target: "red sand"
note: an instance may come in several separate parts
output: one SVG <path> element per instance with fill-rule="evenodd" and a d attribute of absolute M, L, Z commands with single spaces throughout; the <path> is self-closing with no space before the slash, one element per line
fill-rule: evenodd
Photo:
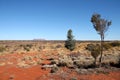
<path fill-rule="evenodd" d="M 18 68 L 14 66 L 8 65 L 6 66 L 1 66 L 0 69 L 0 80 L 44 80 L 42 79 L 46 80 L 53 79 L 61 80 L 60 76 L 53 75 L 52 77 L 51 77 L 47 75 L 51 72 L 50 71 L 49 69 L 45 70 L 42 70 L 40 66 L 35 66 L 28 68 Z M 70 74 L 71 79 L 73 77 L 77 77 L 78 80 L 120 80 L 120 71 L 115 71 L 117 72 L 111 72 L 108 74 L 98 74 L 82 75 L 77 75 L 73 73 L 74 74 Z M 64 79 L 67 80 L 67 79 L 68 78 Z"/>
<path fill-rule="evenodd" d="M 58 72 L 54 74 L 50 74 L 50 69 L 41 69 L 41 65 L 32 66 L 27 68 L 20 68 L 15 65 L 17 57 L 18 58 L 24 56 L 24 54 L 7 54 L 3 56 L 0 56 L 0 60 L 1 58 L 0 62 L 5 62 L 6 64 L 9 60 L 10 61 L 14 62 L 14 66 L 13 64 L 9 64 L 2 66 L 0 66 L 0 80 L 48 80 L 52 79 L 57 80 L 69 80 L 71 78 L 77 78 L 77 80 L 120 80 L 120 71 L 117 71 L 111 72 L 108 74 L 97 74 L 81 75 L 74 72 L 70 72 L 70 73 L 67 77 L 63 79 L 62 77 L 61 79 L 61 75 L 55 75 L 59 73 Z M 42 62 L 46 64 L 50 62 L 46 60 Z M 65 71 L 66 73 L 66 69 L 63 68 L 64 71 L 63 73 L 61 73 L 64 77 L 64 73 Z M 36 55 L 34 54 L 30 53 L 32 54 L 28 54 L 31 55 Z"/>

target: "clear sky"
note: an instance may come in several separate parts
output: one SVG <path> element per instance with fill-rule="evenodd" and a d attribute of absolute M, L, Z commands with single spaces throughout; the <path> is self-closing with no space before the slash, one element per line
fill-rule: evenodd
<path fill-rule="evenodd" d="M 100 38 L 96 31 L 95 31 L 91 22 L 90 21 L 91 17 L 93 13 L 97 13 L 101 14 L 102 17 L 109 20 L 112 20 L 112 24 L 106 34 L 105 40 L 120 40 L 120 0 L 0 0 L 0 40 L 31 40 L 35 38 L 43 38 L 49 40 L 66 40 L 67 31 L 70 29 L 74 30 L 73 31 L 73 35 L 74 35 L 76 40 L 99 40 Z"/>

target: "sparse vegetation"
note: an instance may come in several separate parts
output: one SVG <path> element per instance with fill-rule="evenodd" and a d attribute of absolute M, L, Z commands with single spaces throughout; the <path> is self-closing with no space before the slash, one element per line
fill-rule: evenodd
<path fill-rule="evenodd" d="M 56 73 L 58 71 L 58 67 L 56 66 L 55 66 L 51 68 L 51 73 Z"/>
<path fill-rule="evenodd" d="M 61 48 L 62 46 L 61 45 L 57 45 L 56 48 Z"/>
<path fill-rule="evenodd" d="M 118 41 L 113 41 L 115 42 L 111 42 L 110 44 L 112 47 L 116 47 L 116 46 L 120 47 L 120 42 Z"/>
<path fill-rule="evenodd" d="M 24 47 L 24 50 L 29 51 L 31 50 L 27 47 Z"/>
<path fill-rule="evenodd" d="M 104 43 L 103 45 L 103 49 L 106 50 L 111 49 L 112 48 L 111 43 Z"/>
<path fill-rule="evenodd" d="M 0 0 L 0 80 L 120 80 L 120 35 L 119 37 L 120 31 L 120 25 L 119 21 L 120 17 L 120 0 Z M 101 14 L 96 13 L 92 15 L 91 14 L 92 11 L 98 11 L 107 16 L 102 17 Z M 113 21 L 105 19 L 105 17 L 109 19 L 109 15 Z M 108 31 L 110 27 L 111 27 L 111 32 Z M 93 34 L 94 30 L 95 32 L 96 35 Z M 107 34 L 108 39 L 106 37 L 106 32 Z"/>
<path fill-rule="evenodd" d="M 103 49 L 106 50 L 102 58 L 102 67 L 98 67 L 98 59 L 100 52 L 100 42 L 80 42 L 76 41 L 76 45 L 77 45 L 75 50 L 71 52 L 65 49 L 64 44 L 64 42 L 59 42 L 59 45 L 58 43 L 54 41 L 54 43 L 52 42 L 42 43 L 38 44 L 38 42 L 30 43 L 24 42 L 17 44 L 10 44 L 10 46 L 7 44 L 2 45 L 4 46 L 8 45 L 5 51 L 6 52 L 13 51 L 14 54 L 9 55 L 10 58 L 1 58 L 3 56 L 0 56 L 0 58 L 1 64 L 0 66 L 12 65 L 14 65 L 13 64 L 17 66 L 17 68 L 28 68 L 37 67 L 39 66 L 40 71 L 51 72 L 48 74 L 53 75 L 59 75 L 61 71 L 61 75 L 64 71 L 66 73 L 64 74 L 76 73 L 80 75 L 81 74 L 88 75 L 93 73 L 98 74 L 100 73 L 104 74 L 109 73 L 109 71 L 115 70 L 119 70 L 120 67 L 119 66 L 120 60 L 118 60 L 119 50 L 120 52 L 119 42 L 110 41 L 106 41 L 103 46 Z M 14 53 L 15 49 L 17 53 L 21 49 L 24 53 L 25 54 Z M 31 50 L 29 52 L 24 49 L 24 46 Z M 41 47 L 45 46 L 45 48 L 41 48 L 41 49 L 39 52 L 37 49 L 39 49 L 40 45 Z M 69 77 L 68 80 L 72 79 L 74 80 L 74 75 L 73 77 Z M 34 45 L 31 47 L 27 46 L 27 44 L 29 44 Z M 36 51 L 34 52 L 33 48 L 34 49 L 36 49 Z M 56 48 L 54 49 L 50 48 L 52 47 Z M 16 60 L 15 62 L 11 62 L 14 60 Z M 113 46 L 114 42 L 116 44 Z M 5 61 L 9 61 L 10 62 L 5 62 Z M 80 79 L 78 78 L 76 77 L 76 79 Z M 66 79 L 66 78 L 67 77 L 63 78 Z M 14 55 L 18 54 L 15 56 Z M 6 53 L 5 55 L 7 55 Z M 12 57 L 13 55 L 14 57 Z M 67 74 L 66 76 L 68 76 Z M 79 46 L 81 47 L 78 47 Z M 51 74 L 52 73 L 54 74 Z"/>

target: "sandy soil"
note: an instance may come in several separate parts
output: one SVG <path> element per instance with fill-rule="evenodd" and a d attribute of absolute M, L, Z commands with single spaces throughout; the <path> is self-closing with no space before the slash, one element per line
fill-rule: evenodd
<path fill-rule="evenodd" d="M 70 51 L 65 48 L 64 49 L 64 44 L 59 42 L 53 43 L 41 42 L 18 42 L 20 41 L 16 42 L 13 41 L 9 42 L 4 42 L 4 41 L 0 43 L 0 45 L 1 45 L 7 49 L 2 53 L 0 55 L 0 80 L 120 80 L 120 69 L 118 69 L 112 70 L 107 73 L 99 73 L 81 74 L 77 73 L 76 71 L 67 67 L 59 67 L 59 69 L 57 72 L 53 73 L 51 73 L 51 68 L 46 68 L 44 69 L 42 68 L 44 64 L 45 65 L 50 64 L 50 59 L 54 58 L 54 60 L 57 60 L 61 55 L 62 57 L 66 54 L 72 53 Z M 90 55 L 91 57 L 90 52 L 89 53 L 86 49 L 85 51 L 85 47 L 89 42 L 85 43 L 77 43 L 76 48 L 74 51 L 77 53 L 81 53 L 80 54 L 81 55 L 87 56 L 86 60 L 87 59 L 89 59 Z M 111 49 L 110 48 L 108 52 L 105 53 L 108 53 L 108 58 L 107 56 L 108 61 L 113 60 L 115 61 L 118 60 L 113 57 L 113 54 L 116 55 L 120 54 L 120 47 L 116 47 L 116 48 Z M 30 49 L 30 47 L 32 43 L 32 47 Z M 76 54 L 77 57 L 79 54 L 78 55 Z M 29 51 L 26 51 L 27 50 Z M 74 55 L 74 52 L 73 53 Z"/>
<path fill-rule="evenodd" d="M 73 71 L 71 71 L 66 68 L 65 67 L 61 68 L 60 69 L 57 73 L 50 73 L 50 69 L 49 68 L 47 69 L 43 69 L 42 70 L 41 65 L 36 65 L 23 68 L 21 67 L 16 66 L 17 62 L 17 59 L 20 58 L 21 58 L 27 54 L 5 54 L 7 55 L 0 56 L 0 61 L 1 63 L 5 62 L 4 63 L 1 67 L 0 65 L 0 80 L 70 80 L 74 79 L 81 80 L 120 80 L 120 71 L 113 71 L 108 74 L 101 74 L 103 73 L 97 74 L 86 74 L 88 75 L 83 74 L 79 74 Z M 47 60 L 43 60 L 42 64 L 47 64 L 50 62 Z M 31 55 L 33 56 L 37 54 L 34 53 L 30 53 L 26 55 Z M 46 57 L 44 53 L 42 56 L 42 57 L 47 58 L 47 55 Z"/>
<path fill-rule="evenodd" d="M 7 65 L 9 66 L 4 66 L 0 67 L 0 80 L 69 80 L 73 78 L 75 78 L 79 80 L 120 80 L 120 71 L 111 72 L 108 74 L 97 74 L 83 75 L 79 75 L 73 72 L 65 77 L 65 73 L 64 72 L 58 75 L 55 74 L 49 75 L 50 74 L 50 70 L 49 69 L 45 70 L 43 70 L 39 67 L 41 66 L 36 66 L 28 68 L 16 68 L 18 67 Z"/>

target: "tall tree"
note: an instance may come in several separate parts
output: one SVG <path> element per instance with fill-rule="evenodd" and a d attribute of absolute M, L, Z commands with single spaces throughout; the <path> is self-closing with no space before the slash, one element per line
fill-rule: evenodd
<path fill-rule="evenodd" d="M 109 28 L 109 26 L 110 26 L 112 22 L 105 19 L 102 19 L 100 14 L 93 14 L 91 18 L 91 22 L 93 23 L 94 28 L 100 36 L 101 40 L 100 44 L 101 42 L 100 49 L 100 59 L 99 60 L 101 66 L 102 57 L 103 51 L 103 47 L 105 34 Z"/>
<path fill-rule="evenodd" d="M 72 30 L 70 28 L 67 33 L 67 40 L 65 42 L 65 47 L 71 51 L 73 51 L 75 48 L 75 43 L 74 36 L 72 34 Z"/>

